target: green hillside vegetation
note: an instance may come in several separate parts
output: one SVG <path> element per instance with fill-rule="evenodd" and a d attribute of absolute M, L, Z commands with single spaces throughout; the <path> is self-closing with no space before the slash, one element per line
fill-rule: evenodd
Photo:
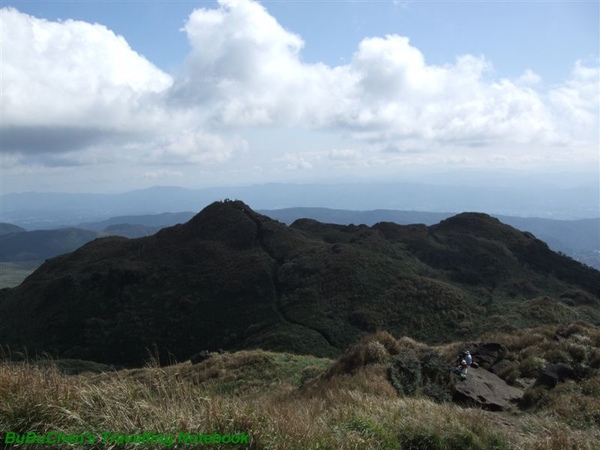
<path fill-rule="evenodd" d="M 128 365 L 142 365 L 146 349 L 156 346 L 161 361 L 184 360 L 201 349 L 260 349 L 334 357 L 365 334 L 381 328 L 432 344 L 476 336 L 486 330 L 509 331 L 545 324 L 582 320 L 600 325 L 600 272 L 549 250 L 545 243 L 483 214 L 464 213 L 433 226 L 380 223 L 372 227 L 332 225 L 302 219 L 289 226 L 256 213 L 240 201 L 215 202 L 185 224 L 163 229 L 151 237 L 132 239 L 114 237 L 98 239 L 69 254 L 48 260 L 18 288 L 0 291 L 0 341 L 18 350 L 24 345 L 31 355 L 44 351 L 61 358 L 73 358 Z"/>
<path fill-rule="evenodd" d="M 493 215 L 504 223 L 524 231 L 529 231 L 548 244 L 552 250 L 562 252 L 590 266 L 600 270 L 600 219 L 559 220 L 528 217 L 520 217 Z M 406 211 L 383 209 L 361 211 L 311 207 L 297 207 L 271 210 L 258 210 L 257 212 L 288 224 L 302 218 L 309 218 L 322 222 L 346 225 L 353 224 L 365 224 L 371 226 L 380 222 L 392 222 L 403 225 L 419 223 L 433 225 L 456 214 L 415 211 Z M 110 235 L 121 235 L 127 237 L 140 237 L 152 234 L 160 228 L 186 222 L 195 215 L 189 211 L 180 213 L 166 213 L 151 215 L 121 216 L 98 222 L 90 222 L 76 225 L 80 228 L 106 231 Z M 128 229 L 129 225 L 141 225 L 136 227 Z"/>
<path fill-rule="evenodd" d="M 532 232 L 538 238 L 547 243 L 552 250 L 562 252 L 590 266 L 600 270 L 600 219 L 558 220 L 538 218 L 492 215 L 504 223 L 512 226 L 522 231 Z M 368 225 L 374 225 L 380 222 L 392 222 L 403 225 L 419 223 L 433 225 L 454 215 L 453 213 L 441 213 L 410 211 L 384 210 L 358 211 L 330 209 L 326 208 L 287 208 L 283 209 L 260 211 L 266 215 L 289 224 L 301 218 L 308 218 L 323 222 L 346 225 L 354 223 L 362 223 Z"/>
<path fill-rule="evenodd" d="M 249 443 L 238 447 L 253 449 L 382 449 L 457 450 L 476 449 L 555 450 L 570 449 L 595 450 L 600 439 L 600 328 L 584 323 L 544 326 L 508 334 L 487 335 L 508 347 L 509 357 L 517 365 L 507 378 L 530 377 L 531 359 L 536 357 L 541 363 L 556 360 L 580 365 L 581 380 L 562 383 L 552 390 L 530 389 L 521 408 L 504 414 L 453 405 L 440 393 L 449 392 L 456 381 L 448 370 L 457 350 L 466 346 L 464 341 L 433 347 L 406 337 L 396 339 L 386 332 L 366 335 L 334 360 L 330 359 L 260 350 L 245 350 L 232 353 L 214 354 L 200 364 L 182 363 L 161 368 L 150 355 L 144 368 L 97 372 L 94 367 L 77 375 L 65 375 L 61 361 L 15 362 L 6 361 L 0 365 L 0 428 L 18 433 L 34 432 L 40 434 L 58 430 L 66 434 L 88 433 L 96 438 L 96 443 L 85 446 L 91 449 L 107 448 L 100 440 L 102 433 L 139 434 L 147 432 L 178 436 L 182 433 L 234 434 L 246 433 Z M 139 448 L 139 444 L 118 444 L 117 448 Z M 45 445 L 27 444 L 26 449 L 49 448 Z M 189 448 L 181 442 L 169 448 Z M 227 445 L 213 445 L 212 448 L 233 448 Z"/>
<path fill-rule="evenodd" d="M 322 222 L 346 225 L 354 223 L 362 223 L 370 226 L 380 222 L 392 222 L 403 225 L 419 223 L 433 225 L 456 214 L 448 212 L 434 212 L 387 210 L 383 209 L 377 210 L 361 211 L 318 208 L 299 207 L 270 210 L 260 210 L 261 213 L 289 224 L 301 218 L 308 218 Z M 598 231 L 600 224 L 600 219 L 557 220 L 531 217 L 519 217 L 491 214 L 504 223 L 524 231 L 530 231 L 553 248 L 564 252 L 589 249 L 600 249 L 600 235 Z M 552 245 L 556 243 L 556 248 Z"/>
<path fill-rule="evenodd" d="M 194 216 L 191 212 L 114 217 L 105 221 L 79 224 L 80 231 L 71 228 L 69 233 L 55 230 L 37 231 L 30 235 L 14 236 L 2 242 L 5 251 L 0 251 L 0 261 L 18 262 L 20 266 L 23 258 L 50 258 L 70 251 L 102 235 L 136 238 L 152 235 L 164 227 L 182 223 Z M 503 222 L 524 231 L 529 230 L 549 245 L 552 250 L 561 252 L 596 269 L 600 269 L 600 235 L 598 231 L 600 219 L 586 219 L 570 221 L 502 216 L 496 216 Z M 452 216 L 450 213 L 439 213 L 387 210 L 357 211 L 339 210 L 323 208 L 290 208 L 286 209 L 265 211 L 266 215 L 289 224 L 302 217 L 339 224 L 363 223 L 371 226 L 384 220 L 400 224 L 424 223 L 430 225 Z M 22 268 L 9 265 L 2 265 L 6 275 L 0 278 L 0 288 L 16 286 L 34 270 L 24 272 Z M 22 228 L 8 223 L 0 223 L 0 235 L 16 232 L 27 232 Z M 73 234 L 80 234 L 74 243 Z M 102 234 L 90 233 L 90 230 L 96 230 Z"/>

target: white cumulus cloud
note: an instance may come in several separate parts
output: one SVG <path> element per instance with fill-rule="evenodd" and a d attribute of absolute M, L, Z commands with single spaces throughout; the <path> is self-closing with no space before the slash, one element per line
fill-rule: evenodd
<path fill-rule="evenodd" d="M 136 121 L 140 113 L 147 120 L 152 114 L 152 105 L 144 98 L 145 94 L 162 92 L 172 84 L 171 77 L 161 71 L 144 58 L 131 49 L 123 37 L 117 35 L 102 25 L 70 20 L 62 22 L 53 22 L 23 14 L 12 8 L 0 9 L 1 35 L 3 46 L 2 71 L 3 121 L 6 126 L 26 126 L 67 127 L 71 125 L 118 129 L 125 120 L 125 125 Z"/>
<path fill-rule="evenodd" d="M 222 0 L 218 9 L 199 9 L 192 13 L 184 29 L 193 49 L 186 63 L 185 76 L 177 80 L 170 94 L 178 103 L 202 109 L 216 122 L 227 125 L 292 125 L 348 130 L 355 138 L 389 142 L 416 139 L 434 143 L 461 142 L 482 146 L 530 142 L 560 145 L 573 142 L 577 136 L 569 126 L 559 126 L 564 107 L 571 108 L 570 117 L 580 115 L 591 123 L 590 108 L 576 97 L 585 95 L 586 85 L 577 81 L 570 82 L 549 93 L 536 89 L 542 78 L 528 69 L 518 80 L 495 79 L 492 64 L 483 56 L 461 55 L 452 63 L 440 66 L 428 64 L 423 54 L 406 37 L 395 35 L 364 38 L 348 64 L 335 67 L 302 63 L 301 52 L 304 43 L 299 36 L 283 28 L 259 2 Z M 592 73 L 579 64 L 574 73 L 576 80 L 589 79 Z M 592 95 L 592 102 L 597 107 L 598 101 Z"/>
<path fill-rule="evenodd" d="M 102 25 L 70 20 L 54 22 L 24 14 L 12 8 L 0 9 L 2 49 L 2 121 L 3 151 L 24 155 L 26 160 L 52 165 L 93 164 L 140 161 L 152 148 L 152 157 L 143 163 L 156 163 L 160 156 L 166 163 L 217 162 L 229 159 L 233 150 L 242 146 L 236 141 L 211 134 L 203 123 L 201 111 L 171 110 L 165 102 L 165 96 L 173 82 L 172 76 L 163 72 L 142 56 L 135 52 L 124 39 Z"/>
<path fill-rule="evenodd" d="M 586 65 L 581 61 L 577 61 L 572 70 L 571 77 L 566 83 L 552 88 L 548 95 L 550 105 L 556 113 L 558 119 L 557 123 L 564 132 L 576 134 L 580 138 L 588 141 L 598 137 L 598 131 L 600 100 L 600 67 Z"/>
<path fill-rule="evenodd" d="M 510 148 L 535 147 L 537 153 L 542 146 L 565 147 L 576 145 L 598 146 L 599 64 L 576 62 L 570 80 L 546 88 L 541 76 L 528 69 L 516 79 L 499 79 L 490 60 L 480 55 L 461 55 L 444 65 L 428 64 L 426 56 L 403 35 L 369 36 L 360 41 L 348 63 L 333 67 L 323 63 L 309 64 L 302 61 L 303 38 L 279 24 L 261 3 L 250 0 L 219 0 L 219 7 L 194 9 L 183 27 L 192 50 L 175 75 L 166 74 L 130 47 L 127 41 L 102 25 L 70 20 L 54 22 L 29 16 L 11 8 L 1 8 L 3 145 L 5 151 L 20 156 L 11 160 L 15 165 L 26 155 L 64 155 L 37 159 L 52 164 L 126 160 L 150 165 L 199 164 L 226 164 L 235 159 L 236 153 L 258 153 L 253 164 L 264 168 L 271 162 L 281 162 L 289 169 L 311 169 L 328 160 L 378 165 L 428 152 L 443 161 L 445 151 L 453 157 L 446 161 L 463 162 L 463 157 L 453 155 L 461 147 L 469 157 L 490 147 L 495 154 L 508 154 Z M 260 142 L 253 148 L 243 134 L 248 130 L 273 129 L 281 126 L 338 134 L 347 142 L 301 155 L 282 148 L 281 158 L 261 159 Z"/>
<path fill-rule="evenodd" d="M 347 92 L 345 69 L 331 69 L 323 64 L 305 64 L 301 62 L 300 53 L 304 43 L 299 36 L 285 29 L 257 2 L 245 1 L 221 0 L 219 9 L 197 9 L 190 16 L 184 28 L 193 49 L 186 62 L 184 74 L 175 84 L 171 92 L 173 101 L 177 104 L 193 105 L 211 112 L 212 116 L 221 123 L 232 125 L 264 125 L 290 123 L 320 124 L 330 120 L 335 111 L 339 110 Z M 340 104 L 336 105 L 332 100 L 338 96 Z"/>

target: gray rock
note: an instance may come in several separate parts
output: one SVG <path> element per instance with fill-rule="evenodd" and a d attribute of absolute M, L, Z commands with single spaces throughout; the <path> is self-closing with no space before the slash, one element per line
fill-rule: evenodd
<path fill-rule="evenodd" d="M 474 343 L 467 346 L 473 356 L 473 360 L 478 363 L 482 367 L 488 369 L 503 359 L 506 355 L 508 351 L 504 345 L 497 343 Z"/>
<path fill-rule="evenodd" d="M 496 375 L 485 369 L 481 368 L 476 369 L 472 367 L 468 369 L 467 379 L 463 380 L 457 379 L 453 396 L 453 401 L 467 406 L 474 406 L 493 411 L 501 411 L 509 409 L 511 405 L 517 403 L 523 395 L 523 390 L 510 386 L 503 380 Z"/>
<path fill-rule="evenodd" d="M 513 367 L 517 367 L 518 363 L 508 360 L 504 359 L 487 368 L 489 370 L 496 375 L 500 376 L 503 372 Z"/>
<path fill-rule="evenodd" d="M 535 387 L 542 386 L 551 389 L 555 387 L 558 382 L 563 382 L 568 379 L 577 381 L 579 378 L 571 365 L 563 363 L 558 363 L 556 364 L 550 364 L 542 369 L 534 385 Z"/>

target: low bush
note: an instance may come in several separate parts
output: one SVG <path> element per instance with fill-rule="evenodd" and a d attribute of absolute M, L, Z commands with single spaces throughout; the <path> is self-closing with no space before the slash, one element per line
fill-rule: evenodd
<path fill-rule="evenodd" d="M 416 355 L 413 351 L 407 350 L 402 352 L 394 357 L 388 371 L 389 380 L 400 396 L 401 395 L 414 395 L 421 383 L 421 367 L 420 362 Z"/>

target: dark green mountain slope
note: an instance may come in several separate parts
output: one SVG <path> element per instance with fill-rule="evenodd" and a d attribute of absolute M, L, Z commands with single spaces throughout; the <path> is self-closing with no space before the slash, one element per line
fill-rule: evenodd
<path fill-rule="evenodd" d="M 547 243 L 552 250 L 562 252 L 590 266 L 600 270 L 600 219 L 559 220 L 527 217 L 516 217 L 491 214 L 504 223 L 512 226 L 522 231 L 529 231 L 537 237 Z M 456 214 L 454 213 L 441 213 L 410 211 L 384 210 L 357 211 L 322 208 L 303 208 L 299 207 L 274 210 L 265 210 L 260 212 L 266 215 L 289 224 L 300 218 L 309 218 L 322 222 L 341 224 L 359 223 L 369 225 L 373 225 L 380 222 L 393 222 L 399 224 L 422 223 L 428 225 L 435 224 Z"/>
<path fill-rule="evenodd" d="M 471 336 L 485 330 L 580 319 L 599 324 L 600 273 L 550 251 L 544 243 L 483 214 L 462 214 L 431 227 L 381 223 L 372 227 L 332 225 L 301 219 L 289 227 L 251 210 L 242 201 L 213 203 L 187 223 L 163 229 L 153 236 L 136 239 L 111 237 L 95 240 L 71 253 L 48 260 L 19 287 L 0 291 L 0 341 L 14 348 L 25 344 L 31 352 L 46 350 L 67 357 L 126 364 L 140 364 L 147 355 L 146 349 L 156 347 L 165 361 L 171 358 L 181 360 L 202 349 L 257 347 L 333 356 L 365 333 L 380 328 L 432 342 Z"/>

